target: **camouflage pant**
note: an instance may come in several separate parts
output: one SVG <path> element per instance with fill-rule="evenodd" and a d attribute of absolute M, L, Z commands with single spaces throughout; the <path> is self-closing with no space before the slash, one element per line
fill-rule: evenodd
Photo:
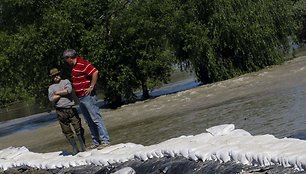
<path fill-rule="evenodd" d="M 77 108 L 56 108 L 57 116 L 59 122 L 63 133 L 67 138 L 71 138 L 74 137 L 74 133 L 72 129 L 71 130 L 71 125 L 72 125 L 77 136 L 78 135 L 82 135 L 80 136 L 84 137 L 84 130 L 81 124 L 81 120 L 76 109 Z"/>

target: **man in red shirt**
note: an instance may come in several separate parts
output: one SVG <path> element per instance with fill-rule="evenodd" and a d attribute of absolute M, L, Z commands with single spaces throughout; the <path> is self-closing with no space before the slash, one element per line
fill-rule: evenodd
<path fill-rule="evenodd" d="M 100 113 L 99 108 L 97 105 L 97 99 L 95 90 L 95 86 L 98 78 L 98 71 L 91 63 L 79 56 L 75 50 L 71 49 L 67 49 L 63 54 L 65 58 L 67 63 L 72 66 L 72 70 L 71 74 L 72 78 L 73 88 L 76 94 L 80 101 L 79 105 L 83 115 L 89 127 L 91 133 L 93 145 L 89 148 L 102 148 L 109 145 L 110 142 L 108 133 L 103 120 Z"/>

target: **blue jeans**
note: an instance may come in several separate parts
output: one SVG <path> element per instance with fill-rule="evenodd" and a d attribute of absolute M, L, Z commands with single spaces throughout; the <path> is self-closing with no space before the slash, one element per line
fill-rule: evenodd
<path fill-rule="evenodd" d="M 100 113 L 99 108 L 97 105 L 97 98 L 94 94 L 94 96 L 85 96 L 78 98 L 80 99 L 80 103 L 79 105 L 83 115 L 89 127 L 91 134 L 93 144 L 99 144 L 104 143 L 108 144 L 110 142 L 108 133 L 103 120 Z"/>

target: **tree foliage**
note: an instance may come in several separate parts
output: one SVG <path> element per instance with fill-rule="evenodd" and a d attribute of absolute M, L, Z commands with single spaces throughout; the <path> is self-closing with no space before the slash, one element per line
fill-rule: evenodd
<path fill-rule="evenodd" d="M 297 38 L 299 41 L 300 42 L 304 44 L 306 43 L 306 1 L 304 0 L 294 0 L 294 12 L 296 20 L 297 20 L 300 27 Z"/>
<path fill-rule="evenodd" d="M 178 56 L 183 60 L 190 61 L 199 80 L 205 83 L 209 83 L 226 79 L 248 72 L 255 71 L 264 67 L 282 62 L 284 53 L 289 49 L 288 36 L 293 36 L 296 29 L 296 22 L 293 18 L 293 13 L 292 2 L 284 0 L 278 1 L 274 0 L 256 1 L 235 0 L 237 1 L 219 0 L 212 1 L 205 0 L 200 2 L 194 1 L 186 4 L 192 12 L 193 19 L 186 22 L 183 29 L 180 33 L 184 33 L 180 38 L 177 49 Z"/>
<path fill-rule="evenodd" d="M 180 64 L 183 68 L 193 70 L 202 83 L 209 83 L 233 77 L 248 72 L 255 71 L 264 67 L 283 62 L 283 56 L 289 48 L 288 37 L 295 38 L 296 33 L 300 40 L 305 39 L 305 9 L 300 7 L 305 4 L 303 0 L 260 0 L 256 1 L 236 0 L 204 0 L 200 1 L 192 0 L 188 1 L 178 0 L 115 0 L 111 1 L 91 0 L 84 1 L 76 0 L 56 0 L 52 1 L 40 0 L 1 0 L 0 5 L 0 67 L 1 79 L 0 92 L 0 105 L 10 102 L 27 98 L 46 99 L 47 88 L 50 83 L 48 75 L 48 70 L 53 67 L 61 68 L 64 77 L 69 78 L 69 70 L 62 57 L 62 52 L 69 47 L 78 51 L 80 55 L 92 62 L 99 70 L 100 77 L 98 82 L 104 93 L 107 100 L 117 106 L 123 98 L 131 101 L 135 99 L 134 91 L 141 90 L 144 98 L 148 98 L 150 89 L 168 82 L 173 65 Z"/>

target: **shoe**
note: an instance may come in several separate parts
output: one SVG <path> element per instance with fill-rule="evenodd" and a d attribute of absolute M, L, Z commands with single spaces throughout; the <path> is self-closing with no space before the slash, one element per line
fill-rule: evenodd
<path fill-rule="evenodd" d="M 104 144 L 100 144 L 97 148 L 97 150 L 100 150 L 106 147 L 110 146 L 110 144 L 108 143 L 102 143 Z"/>
<path fill-rule="evenodd" d="M 94 144 L 89 147 L 85 149 L 87 150 L 90 150 L 98 148 L 100 145 L 98 144 Z"/>

